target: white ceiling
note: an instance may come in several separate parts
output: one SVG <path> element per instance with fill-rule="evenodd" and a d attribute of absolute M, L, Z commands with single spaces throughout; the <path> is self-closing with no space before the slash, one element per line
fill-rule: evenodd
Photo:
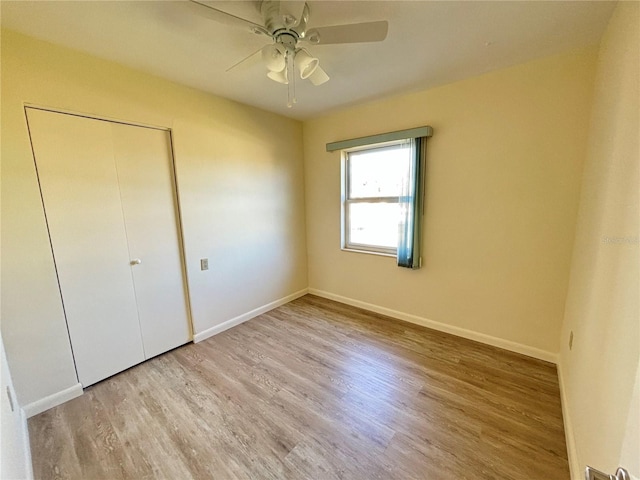
<path fill-rule="evenodd" d="M 291 110 L 286 107 L 287 87 L 269 80 L 260 64 L 226 73 L 226 69 L 270 41 L 267 37 L 258 35 L 197 16 L 186 1 L 13 1 L 1 0 L 1 26 L 35 37 L 83 51 L 196 88 L 297 119 L 307 119 L 341 107 L 447 83 L 538 58 L 598 43 L 615 3 L 594 1 L 441 1 L 308 1 L 310 12 L 309 27 L 383 20 L 389 20 L 389 33 L 385 42 L 345 45 L 320 45 L 310 48 L 332 80 L 315 88 L 307 81 L 296 81 L 298 103 Z M 209 3 L 236 15 L 262 24 L 256 1 L 223 1 Z"/>

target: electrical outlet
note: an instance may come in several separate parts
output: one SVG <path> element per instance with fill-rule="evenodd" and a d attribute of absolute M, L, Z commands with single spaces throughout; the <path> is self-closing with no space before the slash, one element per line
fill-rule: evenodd
<path fill-rule="evenodd" d="M 200 264 L 201 268 L 202 271 L 207 270 L 209 269 L 208 258 L 204 258 L 200 260 Z"/>
<path fill-rule="evenodd" d="M 572 330 L 570 333 L 569 340 L 569 348 L 571 351 L 573 344 L 574 334 Z"/>

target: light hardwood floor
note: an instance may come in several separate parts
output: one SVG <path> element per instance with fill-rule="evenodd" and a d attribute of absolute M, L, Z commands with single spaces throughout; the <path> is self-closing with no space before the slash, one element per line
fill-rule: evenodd
<path fill-rule="evenodd" d="M 556 370 L 554 365 L 319 298 L 308 295 L 205 341 L 181 347 L 86 389 L 85 395 L 28 420 L 36 479 L 70 478 L 77 479 L 409 479 L 450 480 L 457 479 L 567 480 L 569 476 Z"/>

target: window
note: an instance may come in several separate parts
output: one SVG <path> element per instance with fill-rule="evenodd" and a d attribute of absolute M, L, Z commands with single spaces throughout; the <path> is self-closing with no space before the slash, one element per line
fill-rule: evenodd
<path fill-rule="evenodd" d="M 344 152 L 343 199 L 343 248 L 396 255 L 400 233 L 403 204 L 403 192 L 406 188 L 411 161 L 411 145 L 407 139 L 389 144 L 368 146 Z"/>
<path fill-rule="evenodd" d="M 398 266 L 416 269 L 421 266 L 420 247 L 421 241 L 426 140 L 433 135 L 433 128 L 426 126 L 406 130 L 328 143 L 326 147 L 328 152 L 342 151 L 342 249 L 396 256 Z"/>

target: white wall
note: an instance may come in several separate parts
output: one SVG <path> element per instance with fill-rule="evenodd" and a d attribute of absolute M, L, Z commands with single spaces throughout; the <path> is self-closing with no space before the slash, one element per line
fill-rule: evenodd
<path fill-rule="evenodd" d="M 611 19 L 600 46 L 591 125 L 589 130 L 588 153 L 582 185 L 580 206 L 561 343 L 560 366 L 563 382 L 565 417 L 574 479 L 581 479 L 586 464 L 607 472 L 614 473 L 619 461 L 624 461 L 636 477 L 640 477 L 640 426 L 638 422 L 640 406 L 637 390 L 637 379 L 640 362 L 640 195 L 640 121 L 640 3 L 620 1 Z M 568 341 L 571 331 L 574 335 L 573 349 L 569 349 Z"/>
<path fill-rule="evenodd" d="M 74 388 L 77 383 L 37 182 L 23 108 L 28 103 L 138 123 L 172 128 L 187 264 L 187 272 L 195 333 L 201 332 L 307 288 L 301 123 L 197 91 L 84 54 L 7 31 L 2 32 L 2 330 L 20 404 L 24 406 Z M 209 271 L 200 271 L 200 258 L 209 258 Z"/>
<path fill-rule="evenodd" d="M 551 360 L 557 355 L 566 294 L 591 104 L 596 51 L 591 49 L 535 61 L 434 89 L 342 110 L 304 123 L 305 170 L 310 288 L 383 308 L 378 311 L 399 313 L 409 320 L 440 322 L 438 327 Z M 394 258 L 340 251 L 340 152 L 326 153 L 325 143 L 414 127 L 433 125 L 435 135 L 427 142 L 426 201 L 423 234 L 423 268 L 415 271 L 396 267 Z"/>

